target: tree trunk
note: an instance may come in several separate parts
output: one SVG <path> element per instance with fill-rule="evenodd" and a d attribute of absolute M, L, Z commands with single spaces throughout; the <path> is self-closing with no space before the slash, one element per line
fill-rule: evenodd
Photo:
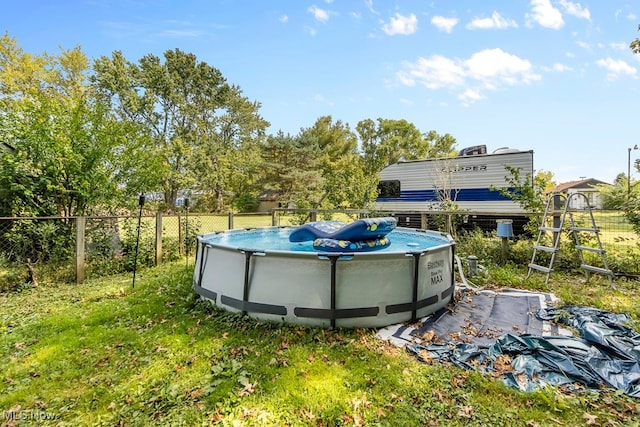
<path fill-rule="evenodd" d="M 27 283 L 31 283 L 34 287 L 38 287 L 38 282 L 37 277 L 30 258 L 27 258 L 26 263 L 26 264 L 28 271 L 27 279 Z"/>

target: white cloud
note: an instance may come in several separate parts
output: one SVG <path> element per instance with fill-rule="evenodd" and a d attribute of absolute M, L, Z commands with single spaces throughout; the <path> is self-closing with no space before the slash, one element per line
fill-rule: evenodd
<path fill-rule="evenodd" d="M 583 8 L 581 4 L 565 0 L 560 0 L 559 3 L 565 10 L 568 14 L 576 17 L 585 19 L 590 21 L 590 12 L 588 8 Z"/>
<path fill-rule="evenodd" d="M 334 104 L 332 101 L 328 100 L 321 94 L 316 94 L 315 96 L 314 94 L 313 100 L 318 103 L 324 104 L 329 106 L 333 106 Z"/>
<path fill-rule="evenodd" d="M 405 70 L 397 73 L 401 83 L 410 86 L 420 83 L 430 89 L 438 89 L 443 87 L 456 86 L 460 86 L 464 84 L 465 71 L 462 64 L 458 61 L 453 60 L 440 55 L 435 55 L 429 58 L 418 58 L 417 63 L 405 63 Z"/>
<path fill-rule="evenodd" d="M 598 66 L 607 70 L 607 79 L 612 80 L 621 77 L 625 76 L 636 77 L 637 73 L 637 69 L 626 62 L 622 60 L 615 60 L 610 57 L 596 61 L 596 63 Z"/>
<path fill-rule="evenodd" d="M 440 30 L 449 33 L 451 33 L 453 29 L 459 21 L 457 18 L 449 18 L 441 16 L 434 16 L 431 20 L 431 24 Z"/>
<path fill-rule="evenodd" d="M 609 47 L 614 50 L 625 51 L 628 49 L 629 45 L 628 43 L 620 42 L 611 42 L 610 44 L 609 42 Z"/>
<path fill-rule="evenodd" d="M 279 19 L 280 22 L 283 23 L 287 23 L 289 19 L 287 15 L 282 15 Z"/>
<path fill-rule="evenodd" d="M 409 35 L 415 33 L 417 30 L 417 25 L 418 21 L 416 15 L 412 13 L 408 16 L 403 16 L 396 12 L 395 17 L 390 17 L 390 22 L 383 25 L 383 31 L 388 35 L 397 35 L 395 34 Z"/>
<path fill-rule="evenodd" d="M 465 63 L 469 76 L 475 79 L 483 81 L 492 88 L 500 85 L 500 83 L 513 84 L 523 83 L 528 84 L 535 80 L 539 80 L 540 76 L 532 72 L 532 66 L 530 62 L 515 55 L 509 54 L 498 48 L 493 48 L 474 53 Z"/>
<path fill-rule="evenodd" d="M 513 20 L 503 18 L 497 11 L 494 11 L 490 17 L 484 18 L 480 18 L 476 17 L 465 27 L 468 29 L 495 29 L 516 28 L 518 27 L 517 23 Z"/>
<path fill-rule="evenodd" d="M 486 98 L 482 93 L 477 90 L 471 89 L 467 89 L 462 93 L 458 95 L 458 98 L 467 106 L 475 102 Z"/>
<path fill-rule="evenodd" d="M 554 63 L 552 67 L 552 70 L 558 72 L 564 72 L 571 71 L 574 70 L 570 67 L 564 64 L 560 63 Z"/>
<path fill-rule="evenodd" d="M 203 32 L 198 30 L 183 30 L 167 29 L 159 32 L 157 35 L 161 37 L 178 38 L 190 38 L 194 39 L 199 38 L 203 36 Z"/>
<path fill-rule="evenodd" d="M 530 26 L 532 21 L 543 27 L 554 29 L 560 29 L 564 24 L 563 17 L 559 10 L 552 6 L 550 0 L 531 0 L 530 4 L 532 9 L 532 13 L 526 15 L 529 24 Z"/>
<path fill-rule="evenodd" d="M 306 10 L 310 13 L 313 14 L 315 19 L 321 22 L 327 22 L 329 19 L 329 12 L 314 5 L 312 5 Z"/>
<path fill-rule="evenodd" d="M 428 58 L 419 58 L 415 63 L 408 62 L 403 64 L 403 69 L 396 74 L 398 80 L 402 85 L 411 86 L 419 84 L 433 90 L 447 88 L 460 91 L 458 97 L 466 103 L 473 102 L 485 98 L 484 91 L 497 90 L 509 85 L 528 84 L 541 79 L 540 75 L 535 73 L 529 61 L 496 48 L 483 50 L 475 53 L 468 59 L 464 60 L 448 58 L 440 55 L 434 55 Z"/>
<path fill-rule="evenodd" d="M 549 67 L 549 66 L 542 67 L 543 70 L 549 72 L 561 72 L 559 73 L 571 71 L 574 69 L 562 63 L 554 63 L 553 65 Z"/>
<path fill-rule="evenodd" d="M 365 0 L 365 4 L 371 13 L 376 14 L 374 15 L 379 15 L 379 12 L 373 8 L 373 0 Z"/>
<path fill-rule="evenodd" d="M 581 41 L 577 41 L 576 44 L 580 47 L 586 50 L 590 50 L 591 48 L 591 46 L 586 42 Z"/>

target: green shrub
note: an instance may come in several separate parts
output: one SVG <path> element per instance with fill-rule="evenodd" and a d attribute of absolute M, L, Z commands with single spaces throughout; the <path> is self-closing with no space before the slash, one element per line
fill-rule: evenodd
<path fill-rule="evenodd" d="M 21 269 L 15 267 L 5 266 L 0 266 L 0 293 L 4 293 L 13 292 L 20 290 L 25 284 L 25 276 L 24 271 L 20 271 Z"/>
<path fill-rule="evenodd" d="M 29 260 L 33 262 L 64 263 L 73 258 L 75 238 L 71 221 L 27 220 L 16 220 L 11 223 L 11 227 L 2 235 L 3 239 L 7 242 L 4 246 L 4 254 L 7 259 L 16 262 L 25 262 Z"/>

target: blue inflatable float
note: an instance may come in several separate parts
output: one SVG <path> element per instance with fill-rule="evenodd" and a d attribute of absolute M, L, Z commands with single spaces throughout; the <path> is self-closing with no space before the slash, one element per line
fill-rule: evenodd
<path fill-rule="evenodd" d="M 397 219 L 391 217 L 369 218 L 357 220 L 349 225 L 339 221 L 319 221 L 305 224 L 299 227 L 290 234 L 289 238 L 290 242 L 301 242 L 313 240 L 313 247 L 318 250 L 329 252 L 342 252 L 346 251 L 361 252 L 382 249 L 390 244 L 387 234 L 397 227 Z"/>

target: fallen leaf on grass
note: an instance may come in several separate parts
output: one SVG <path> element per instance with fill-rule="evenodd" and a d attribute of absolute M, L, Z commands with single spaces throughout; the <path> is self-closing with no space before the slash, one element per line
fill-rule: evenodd
<path fill-rule="evenodd" d="M 254 393 L 256 391 L 257 387 L 257 381 L 256 383 L 252 383 L 247 380 L 241 383 L 243 384 L 243 388 L 238 392 L 239 397 L 247 396 Z"/>
<path fill-rule="evenodd" d="M 596 424 L 596 422 L 597 416 L 595 416 L 591 414 L 585 412 L 582 417 L 582 418 L 586 420 L 586 424 L 588 425 L 592 425 Z"/>
<path fill-rule="evenodd" d="M 190 391 L 188 395 L 191 400 L 196 400 L 200 397 L 204 395 L 205 393 L 204 389 L 200 388 L 197 388 L 197 389 Z"/>
<path fill-rule="evenodd" d="M 465 418 L 471 418 L 473 417 L 475 412 L 473 407 L 471 406 L 466 405 L 461 407 L 457 414 L 457 416 Z"/>
<path fill-rule="evenodd" d="M 303 420 L 312 421 L 316 419 L 316 417 L 312 410 L 308 409 L 301 409 L 299 412 L 299 414 Z"/>

